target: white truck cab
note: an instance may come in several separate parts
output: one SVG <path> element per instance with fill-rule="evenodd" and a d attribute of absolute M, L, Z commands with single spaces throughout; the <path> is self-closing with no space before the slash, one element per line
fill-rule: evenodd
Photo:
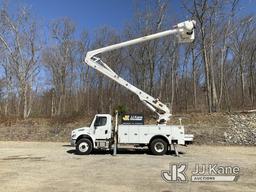
<path fill-rule="evenodd" d="M 117 142 L 119 145 L 123 145 L 127 144 L 137 146 L 147 146 L 153 154 L 158 155 L 162 155 L 166 153 L 171 144 L 178 144 L 183 145 L 191 143 L 193 140 L 193 135 L 186 135 L 184 131 L 184 126 L 180 125 L 168 125 L 164 124 L 152 125 L 125 125 L 119 124 L 117 132 Z M 84 127 L 73 130 L 71 134 L 71 145 L 76 147 L 77 154 L 89 154 L 95 149 L 111 149 L 114 141 L 114 129 L 112 123 L 112 116 L 108 114 L 97 114 L 93 119 L 89 127 Z"/>

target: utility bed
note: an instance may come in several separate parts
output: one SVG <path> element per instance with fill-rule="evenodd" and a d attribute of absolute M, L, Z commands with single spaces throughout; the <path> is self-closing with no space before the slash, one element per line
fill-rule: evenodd
<path fill-rule="evenodd" d="M 120 143 L 135 144 L 148 144 L 153 137 L 157 135 L 161 135 L 167 139 L 171 144 L 172 140 L 178 144 L 184 145 L 185 144 L 185 140 L 184 127 L 180 125 L 119 125 L 118 130 L 118 142 Z"/>

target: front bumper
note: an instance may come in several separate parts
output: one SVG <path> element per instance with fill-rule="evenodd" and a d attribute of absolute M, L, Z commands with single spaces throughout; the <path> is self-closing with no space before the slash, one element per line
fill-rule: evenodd
<path fill-rule="evenodd" d="M 70 142 L 71 146 L 75 146 L 76 142 L 76 140 L 75 139 L 71 139 Z"/>

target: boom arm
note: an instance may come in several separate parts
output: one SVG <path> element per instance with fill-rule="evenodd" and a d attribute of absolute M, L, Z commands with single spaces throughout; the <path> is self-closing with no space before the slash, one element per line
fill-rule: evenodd
<path fill-rule="evenodd" d="M 122 78 L 117 75 L 111 68 L 98 57 L 95 55 L 102 53 L 132 45 L 162 37 L 173 34 L 177 34 L 179 42 L 193 42 L 194 38 L 194 30 L 196 22 L 194 20 L 190 21 L 186 21 L 178 24 L 179 25 L 173 26 L 176 28 L 169 30 L 165 31 L 135 39 L 112 45 L 91 51 L 88 52 L 85 59 L 85 63 L 107 76 L 118 83 L 137 95 L 142 102 L 150 109 L 158 115 L 158 123 L 165 123 L 169 120 L 171 115 L 170 110 L 165 104 L 139 89 Z"/>

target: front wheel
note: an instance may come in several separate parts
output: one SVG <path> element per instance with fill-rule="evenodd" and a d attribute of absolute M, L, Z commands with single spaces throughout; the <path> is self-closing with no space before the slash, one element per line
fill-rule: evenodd
<path fill-rule="evenodd" d="M 82 155 L 86 155 L 90 154 L 93 148 L 92 143 L 89 139 L 85 138 L 84 139 L 80 139 L 76 144 L 76 150 L 77 154 Z"/>
<path fill-rule="evenodd" d="M 150 148 L 151 152 L 155 155 L 163 155 L 167 152 L 168 146 L 166 142 L 164 140 L 160 139 L 154 139 L 150 144 Z"/>

